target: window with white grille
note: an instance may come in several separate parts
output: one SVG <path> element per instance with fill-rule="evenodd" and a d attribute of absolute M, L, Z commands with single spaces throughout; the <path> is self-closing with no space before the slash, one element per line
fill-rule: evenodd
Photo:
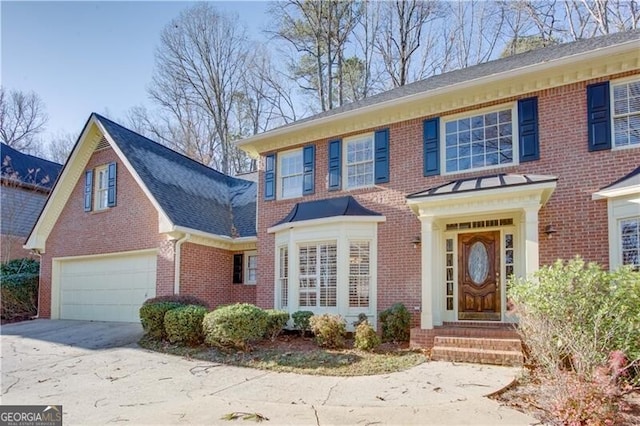
<path fill-rule="evenodd" d="M 105 210 L 108 206 L 108 166 L 103 166 L 95 169 L 95 189 L 95 210 Z"/>
<path fill-rule="evenodd" d="M 302 148 L 294 151 L 279 154 L 279 160 L 280 164 L 279 169 L 279 173 L 280 189 L 279 198 L 290 198 L 302 196 L 303 182 L 303 153 Z"/>
<path fill-rule="evenodd" d="M 299 307 L 337 307 L 337 247 L 335 242 L 332 243 L 307 244 L 299 246 Z"/>
<path fill-rule="evenodd" d="M 349 274 L 349 307 L 369 307 L 370 287 L 370 253 L 369 242 L 365 241 L 350 241 Z"/>
<path fill-rule="evenodd" d="M 374 183 L 374 134 L 367 134 L 345 140 L 345 155 L 346 159 L 345 166 L 346 170 L 345 175 L 346 179 L 345 188 L 350 189 L 372 186 Z"/>
<path fill-rule="evenodd" d="M 280 308 L 284 308 L 288 307 L 288 286 L 289 268 L 288 247 L 284 246 L 279 248 L 279 276 L 280 304 Z"/>
<path fill-rule="evenodd" d="M 622 265 L 629 265 L 637 269 L 640 268 L 640 217 L 632 218 L 620 221 Z"/>
<path fill-rule="evenodd" d="M 613 111 L 612 117 L 613 121 L 614 137 L 614 144 L 616 147 L 640 145 L 640 80 L 636 80 L 612 85 Z"/>

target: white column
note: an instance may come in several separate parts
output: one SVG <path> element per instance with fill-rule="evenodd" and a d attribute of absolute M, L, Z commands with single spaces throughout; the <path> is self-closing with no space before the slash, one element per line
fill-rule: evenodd
<path fill-rule="evenodd" d="M 539 251 L 538 230 L 539 226 L 538 215 L 539 206 L 534 207 L 528 207 L 524 208 L 524 276 L 528 278 L 532 277 L 533 273 L 539 269 Z"/>
<path fill-rule="evenodd" d="M 434 271 L 436 267 L 434 260 L 434 217 L 430 216 L 420 216 L 421 225 L 421 256 L 422 278 L 421 326 L 422 329 L 432 329 L 434 325 L 434 296 L 433 292 L 434 280 Z"/>

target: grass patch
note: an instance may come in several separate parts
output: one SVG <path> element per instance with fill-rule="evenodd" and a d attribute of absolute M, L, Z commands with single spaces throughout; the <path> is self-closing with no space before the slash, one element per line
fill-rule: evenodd
<path fill-rule="evenodd" d="M 249 352 L 227 352 L 206 346 L 188 347 L 158 341 L 145 336 L 139 342 L 140 346 L 146 349 L 201 360 L 230 365 L 282 372 L 290 372 L 302 374 L 334 376 L 357 376 L 383 374 L 402 371 L 422 363 L 427 359 L 422 353 L 408 350 L 399 346 L 391 347 L 374 352 L 366 352 L 353 349 L 334 350 L 319 348 L 309 339 L 299 338 L 293 345 L 290 338 L 271 343 L 258 344 Z"/>

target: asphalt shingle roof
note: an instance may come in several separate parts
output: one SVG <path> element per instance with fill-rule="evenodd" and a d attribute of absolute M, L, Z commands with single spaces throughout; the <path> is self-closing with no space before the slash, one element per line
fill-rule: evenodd
<path fill-rule="evenodd" d="M 530 66 L 620 44 L 640 39 L 640 30 L 633 30 L 556 45 L 546 47 L 526 52 L 437 75 L 365 98 L 288 124 L 277 128 L 280 129 L 323 118 L 367 107 L 420 93 L 427 92 L 448 86 Z"/>
<path fill-rule="evenodd" d="M 174 225 L 193 229 L 212 234 L 234 237 L 248 237 L 256 235 L 256 183 L 225 175 L 174 151 L 124 127 L 104 117 L 94 113 L 97 120 L 102 124 Z"/>
<path fill-rule="evenodd" d="M 48 191 L 52 188 L 62 168 L 61 164 L 53 162 L 21 152 L 1 142 L 0 147 L 1 177 L 14 180 L 21 184 L 44 189 Z"/>

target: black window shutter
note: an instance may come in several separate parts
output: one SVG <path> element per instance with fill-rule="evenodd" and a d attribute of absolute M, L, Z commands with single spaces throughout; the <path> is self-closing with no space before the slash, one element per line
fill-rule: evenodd
<path fill-rule="evenodd" d="M 276 187 L 276 153 L 265 156 L 265 177 L 264 200 L 271 200 L 275 199 Z"/>
<path fill-rule="evenodd" d="M 84 201 L 84 212 L 88 212 L 92 210 L 93 190 L 93 170 L 87 170 L 85 173 L 85 178 Z"/>
<path fill-rule="evenodd" d="M 440 174 L 439 143 L 439 116 L 425 121 L 423 122 L 423 148 L 424 176 L 432 176 Z"/>
<path fill-rule="evenodd" d="M 303 147 L 303 195 L 314 194 L 314 177 L 315 155 L 315 145 L 311 145 Z"/>
<path fill-rule="evenodd" d="M 611 131 L 610 108 L 610 99 L 609 82 L 594 84 L 587 86 L 588 133 L 589 151 L 598 151 L 611 149 Z"/>
<path fill-rule="evenodd" d="M 243 283 L 243 254 L 234 254 L 233 259 L 233 284 L 239 284 Z"/>
<path fill-rule="evenodd" d="M 116 206 L 116 171 L 117 167 L 115 162 L 108 164 L 108 189 L 107 206 L 112 207 Z"/>
<path fill-rule="evenodd" d="M 374 180 L 376 184 L 389 182 L 389 129 L 384 129 L 375 132 L 374 142 L 375 148 Z"/>
<path fill-rule="evenodd" d="M 336 190 L 340 190 L 341 188 L 341 140 L 334 140 L 329 142 L 328 157 L 328 189 L 331 191 Z"/>
<path fill-rule="evenodd" d="M 518 101 L 518 118 L 520 162 L 539 160 L 540 156 L 539 147 L 538 124 L 538 114 L 537 97 L 523 99 Z"/>

